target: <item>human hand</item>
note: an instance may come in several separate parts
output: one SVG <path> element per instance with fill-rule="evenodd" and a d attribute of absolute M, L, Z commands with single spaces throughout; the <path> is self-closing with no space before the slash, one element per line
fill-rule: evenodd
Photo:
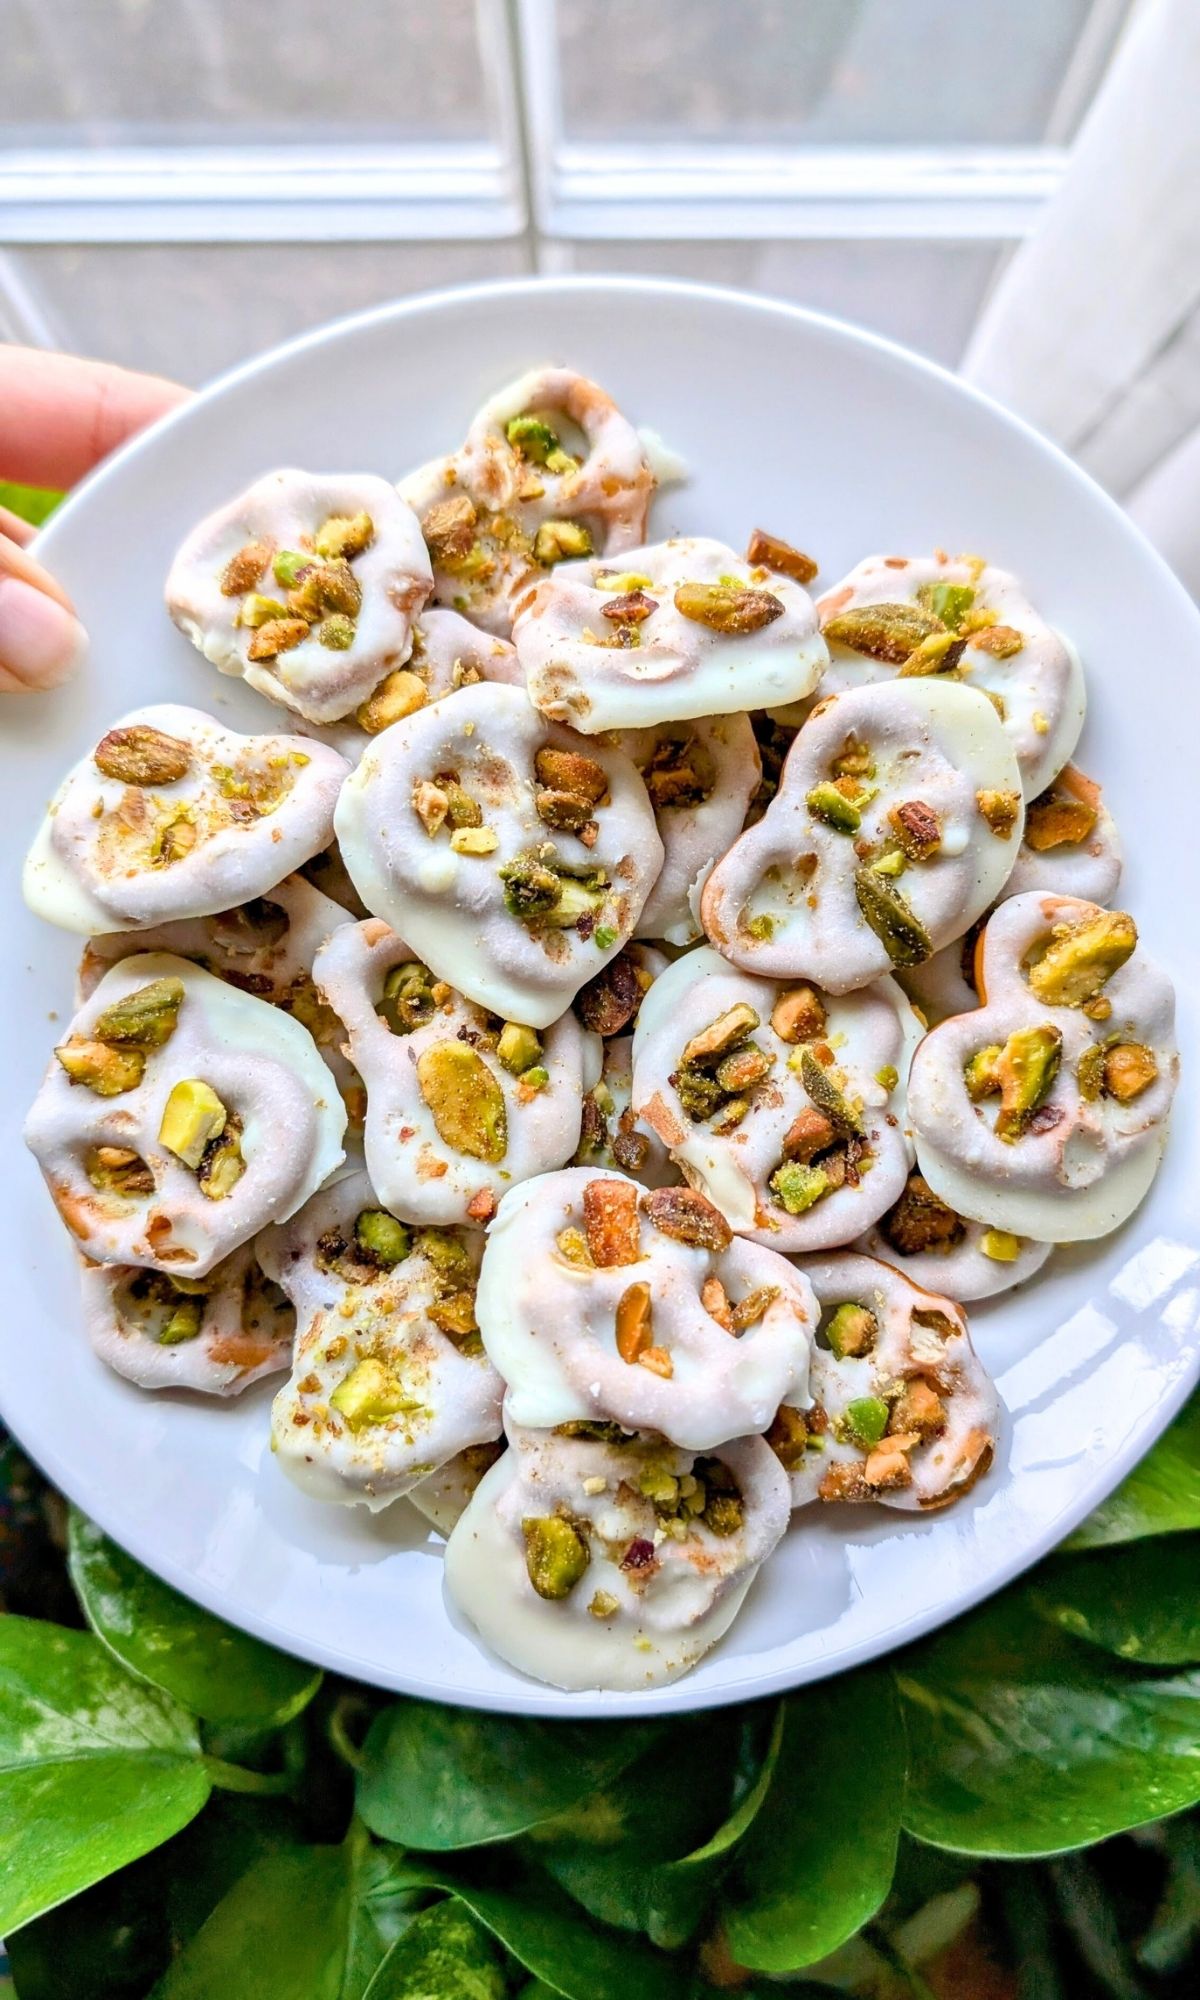
<path fill-rule="evenodd" d="M 189 392 L 164 378 L 134 373 L 112 365 L 24 348 L 0 346 L 0 479 L 51 489 L 67 489 L 125 440 L 183 400 Z M 34 530 L 0 505 L 0 694 L 51 688 L 66 679 L 83 660 L 87 637 L 65 592 L 27 550 Z"/>

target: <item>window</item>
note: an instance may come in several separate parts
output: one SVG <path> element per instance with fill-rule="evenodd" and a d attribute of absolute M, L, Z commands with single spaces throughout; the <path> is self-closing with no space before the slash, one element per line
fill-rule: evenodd
<path fill-rule="evenodd" d="M 0 91 L 0 333 L 96 351 L 194 379 L 325 317 L 426 285 L 522 271 L 616 268 L 697 275 L 768 289 L 862 319 L 952 361 L 960 350 L 1000 254 L 1037 221 L 1128 11 L 1127 0 L 692 0 L 337 0 L 6 0 Z"/>

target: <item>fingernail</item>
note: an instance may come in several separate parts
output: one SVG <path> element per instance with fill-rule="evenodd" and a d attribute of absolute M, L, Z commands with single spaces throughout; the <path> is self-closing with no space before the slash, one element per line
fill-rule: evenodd
<path fill-rule="evenodd" d="M 54 687 L 68 678 L 80 665 L 86 651 L 86 633 L 76 618 L 50 597 L 18 577 L 0 578 L 0 664 L 25 687 L 32 690 Z"/>

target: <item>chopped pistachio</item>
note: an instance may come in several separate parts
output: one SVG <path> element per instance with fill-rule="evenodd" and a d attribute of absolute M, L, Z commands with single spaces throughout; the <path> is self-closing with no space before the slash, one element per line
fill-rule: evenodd
<path fill-rule="evenodd" d="M 549 1070 L 541 1064 L 532 1066 L 521 1073 L 519 1081 L 525 1090 L 536 1092 L 546 1087 L 549 1082 Z"/>
<path fill-rule="evenodd" d="M 611 948 L 616 943 L 619 933 L 614 927 L 607 925 L 598 925 L 592 935 L 597 948 L 603 951 Z"/>
<path fill-rule="evenodd" d="M 420 1407 L 407 1393 L 396 1375 L 379 1359 L 369 1356 L 356 1364 L 329 1397 L 330 1408 L 340 1416 L 353 1433 L 387 1421 L 391 1417 Z"/>
<path fill-rule="evenodd" d="M 1078 845 L 1090 836 L 1096 826 L 1098 815 L 1097 809 L 1082 799 L 1055 793 L 1052 789 L 1034 800 L 1027 809 L 1024 836 L 1025 844 L 1036 852 L 1051 851 L 1065 845 Z"/>
<path fill-rule="evenodd" d="M 528 414 L 522 414 L 510 420 L 506 426 L 506 440 L 530 462 L 543 466 L 553 474 L 565 474 L 578 468 L 579 461 L 564 450 L 556 433 L 544 420 Z"/>
<path fill-rule="evenodd" d="M 199 1168 L 207 1145 L 224 1131 L 228 1115 L 226 1108 L 211 1086 L 199 1079 L 184 1079 L 174 1085 L 165 1104 L 158 1134 L 160 1143 L 194 1171 Z"/>
<path fill-rule="evenodd" d="M 158 1344 L 165 1345 L 181 1344 L 198 1336 L 201 1329 L 205 1300 L 204 1295 L 178 1296 L 173 1305 L 157 1336 Z"/>
<path fill-rule="evenodd" d="M 590 1554 L 585 1535 L 573 1522 L 558 1515 L 525 1518 L 521 1522 L 527 1571 L 532 1587 L 539 1596 L 549 1601 L 565 1599 L 579 1582 L 589 1566 Z"/>
<path fill-rule="evenodd" d="M 502 1067 L 514 1075 L 520 1075 L 536 1063 L 542 1052 L 542 1043 L 537 1033 L 531 1027 L 508 1021 L 502 1029 L 496 1048 L 496 1056 Z"/>
<path fill-rule="evenodd" d="M 381 998 L 375 1010 L 395 1034 L 407 1034 L 431 1018 L 435 1010 L 432 975 L 424 964 L 418 961 L 406 961 L 391 968 L 385 977 Z"/>
<path fill-rule="evenodd" d="M 261 625 L 255 632 L 248 649 L 248 658 L 253 661 L 274 657 L 301 644 L 309 635 L 310 625 L 304 618 L 280 618 L 276 617 Z"/>
<path fill-rule="evenodd" d="M 857 804 L 832 782 L 820 782 L 807 793 L 805 803 L 810 813 L 839 832 L 850 834 L 858 831 L 861 825 L 861 813 Z"/>
<path fill-rule="evenodd" d="M 335 515 L 328 518 L 314 536 L 314 548 L 318 556 L 328 560 L 340 558 L 350 560 L 364 552 L 374 540 L 375 528 L 372 518 L 367 512 L 361 511 L 353 516 Z"/>
<path fill-rule="evenodd" d="M 499 837 L 493 829 L 485 826 L 455 828 L 450 837 L 450 847 L 456 853 L 476 857 L 488 855 L 498 847 Z"/>
<path fill-rule="evenodd" d="M 805 553 L 770 533 L 756 528 L 752 533 L 746 551 L 747 565 L 767 567 L 791 578 L 806 587 L 818 574 L 819 564 Z"/>
<path fill-rule="evenodd" d="M 770 1018 L 771 1029 L 784 1041 L 792 1045 L 815 1038 L 824 1032 L 827 1018 L 824 1005 L 815 989 L 809 984 L 800 984 L 781 993 L 775 1003 Z"/>
<path fill-rule="evenodd" d="M 972 586 L 944 581 L 924 583 L 917 592 L 918 601 L 950 630 L 957 633 L 965 615 L 975 603 L 975 592 Z"/>
<path fill-rule="evenodd" d="M 742 1044 L 750 1033 L 760 1025 L 760 1018 L 754 1008 L 745 1002 L 738 1002 L 719 1015 L 704 1029 L 688 1040 L 681 1053 L 681 1061 L 688 1066 L 716 1061 Z"/>
<path fill-rule="evenodd" d="M 102 1144 L 91 1149 L 85 1157 L 85 1171 L 90 1182 L 98 1191 L 111 1193 L 127 1199 L 154 1192 L 155 1184 L 153 1173 L 143 1158 L 134 1149 Z"/>
<path fill-rule="evenodd" d="M 1153 1083 L 1158 1075 L 1158 1064 L 1153 1051 L 1143 1044 L 1118 1042 L 1107 1051 L 1104 1064 L 1104 1093 L 1122 1103 L 1131 1102 Z"/>
<path fill-rule="evenodd" d="M 782 601 L 771 592 L 744 584 L 734 578 L 716 583 L 683 582 L 674 591 L 674 606 L 685 618 L 728 636 L 742 636 L 755 633 L 783 615 L 785 607 Z"/>
<path fill-rule="evenodd" d="M 428 691 L 421 677 L 405 667 L 391 671 L 358 707 L 355 718 L 359 726 L 371 734 L 379 733 L 423 707 L 428 699 Z"/>
<path fill-rule="evenodd" d="M 211 1140 L 205 1148 L 198 1170 L 198 1180 L 201 1194 L 213 1201 L 227 1198 L 247 1169 L 240 1142 L 242 1126 L 235 1114 L 231 1114 L 222 1132 Z"/>
<path fill-rule="evenodd" d="M 824 1330 L 831 1351 L 837 1359 L 856 1358 L 870 1353 L 874 1348 L 878 1333 L 878 1319 L 872 1311 L 856 1302 L 844 1302 L 837 1305 Z"/>
<path fill-rule="evenodd" d="M 229 597 L 239 597 L 251 590 L 261 577 L 271 557 L 271 544 L 262 540 L 252 540 L 239 549 L 228 561 L 220 574 L 219 585 L 222 595 Z"/>
<path fill-rule="evenodd" d="M 998 1093 L 1001 1087 L 999 1069 L 999 1063 L 1002 1052 L 1000 1046 L 993 1044 L 978 1050 L 964 1066 L 964 1084 L 968 1095 L 972 1102 L 979 1102 L 988 1097 Z"/>
<path fill-rule="evenodd" d="M 1031 1116 L 1048 1098 L 1061 1062 L 1062 1034 L 1056 1026 L 1045 1024 L 1017 1031 L 1003 1045 L 996 1066 L 1000 1084 L 1001 1103 L 996 1124 L 997 1137 L 1011 1144 L 1021 1136 Z"/>
<path fill-rule="evenodd" d="M 826 1117 L 837 1131 L 847 1136 L 864 1137 L 866 1129 L 862 1117 L 835 1083 L 829 1071 L 819 1060 L 809 1044 L 801 1044 L 798 1053 L 798 1068 L 802 1084 L 813 1105 Z"/>
<path fill-rule="evenodd" d="M 952 632 L 938 631 L 921 640 L 900 667 L 900 677 L 920 677 L 937 673 L 948 675 L 957 669 L 965 649 L 966 641 Z"/>
<path fill-rule="evenodd" d="M 1007 840 L 1011 835 L 1021 811 L 1021 794 L 1014 790 L 983 788 L 976 792 L 977 808 L 992 832 L 999 838 Z"/>
<path fill-rule="evenodd" d="M 73 1037 L 55 1049 L 55 1055 L 72 1083 L 83 1085 L 101 1097 L 117 1096 L 137 1087 L 143 1079 L 146 1056 L 141 1050 L 113 1048 L 101 1040 Z"/>
<path fill-rule="evenodd" d="M 561 561 L 586 557 L 594 551 L 591 533 L 584 524 L 566 520 L 544 522 L 540 525 L 534 539 L 533 554 L 536 561 L 545 567 L 552 567 Z"/>
<path fill-rule="evenodd" d="M 1122 911 L 1104 911 L 1074 926 L 1057 926 L 1042 958 L 1028 969 L 1030 989 L 1047 1005 L 1074 1007 L 1094 998 L 1112 975 L 1129 959 L 1137 945 L 1137 931 L 1133 918 Z"/>
<path fill-rule="evenodd" d="M 281 550 L 275 557 L 272 567 L 275 580 L 282 588 L 291 589 L 296 585 L 299 574 L 311 564 L 312 560 L 311 554 L 294 550 Z"/>
<path fill-rule="evenodd" d="M 578 1268 L 592 1268 L 592 1259 L 584 1233 L 576 1227 L 570 1226 L 558 1233 L 556 1240 L 556 1247 L 561 1257 L 568 1263 Z"/>
<path fill-rule="evenodd" d="M 587 1607 L 590 1615 L 599 1620 L 603 1620 L 614 1616 L 620 1609 L 619 1600 L 608 1591 L 596 1591 Z"/>
<path fill-rule="evenodd" d="M 559 891 L 555 905 L 546 914 L 546 921 L 559 928 L 572 928 L 583 917 L 593 917 L 603 906 L 607 893 L 605 885 L 567 875 L 558 877 Z M 616 933 L 609 931 L 609 943 L 615 942 Z"/>
<path fill-rule="evenodd" d="M 888 1404 L 880 1397 L 865 1397 L 852 1400 L 846 1407 L 841 1422 L 841 1427 L 849 1441 L 867 1449 L 877 1444 L 886 1432 L 889 1414 Z"/>
<path fill-rule="evenodd" d="M 345 613 L 337 612 L 323 619 L 317 630 L 318 642 L 328 650 L 349 651 L 353 645 L 356 635 L 356 626 L 352 618 Z"/>
<path fill-rule="evenodd" d="M 372 1260 L 385 1269 L 392 1269 L 408 1256 L 411 1246 L 410 1232 L 398 1219 L 383 1209 L 363 1209 L 356 1217 L 354 1227 L 355 1240 Z"/>
<path fill-rule="evenodd" d="M 823 1168 L 787 1160 L 771 1176 L 770 1187 L 780 1203 L 789 1214 L 796 1215 L 804 1213 L 826 1194 L 829 1188 L 829 1179 Z"/>
<path fill-rule="evenodd" d="M 827 640 L 891 665 L 903 665 L 926 638 L 944 631 L 943 621 L 917 604 L 902 601 L 893 603 L 876 603 L 849 607 L 825 622 L 823 629 Z"/>
<path fill-rule="evenodd" d="M 973 635 L 972 643 L 977 649 L 1000 659 L 1012 657 L 1024 648 L 1024 637 L 1017 629 L 1010 626 L 995 623 Z"/>
<path fill-rule="evenodd" d="M 421 1052 L 416 1065 L 418 1086 L 441 1139 L 454 1150 L 493 1165 L 503 1160 L 507 1150 L 507 1116 L 502 1089 L 486 1063 L 475 1050 L 459 1040 L 431 1044 Z"/>
<path fill-rule="evenodd" d="M 855 873 L 855 890 L 859 909 L 865 921 L 880 940 L 893 964 L 905 966 L 923 963 L 933 952 L 932 941 L 926 928 L 901 892 L 881 877 L 877 869 L 863 865 Z"/>
<path fill-rule="evenodd" d="M 1019 1256 L 1021 1248 L 1021 1238 L 1010 1232 L 993 1228 L 986 1229 L 980 1239 L 980 1247 L 982 1254 L 994 1261 L 1008 1263 L 1015 1261 Z"/>
<path fill-rule="evenodd" d="M 287 605 L 282 601 L 260 594 L 250 594 L 243 599 L 238 612 L 237 623 L 243 628 L 258 630 L 272 620 L 286 620 L 289 614 Z"/>
<path fill-rule="evenodd" d="M 109 730 L 96 746 L 92 759 L 103 775 L 127 785 L 156 786 L 177 781 L 186 775 L 191 765 L 192 752 L 188 744 L 148 725 L 137 724 Z"/>
<path fill-rule="evenodd" d="M 184 983 L 177 977 L 169 976 L 146 984 L 109 1005 L 96 1018 L 92 1030 L 97 1039 L 107 1043 L 144 1050 L 163 1047 L 174 1032 L 184 997 Z"/>
<path fill-rule="evenodd" d="M 313 623 L 327 613 L 340 613 L 356 619 L 362 604 L 362 588 L 348 562 L 344 558 L 312 563 L 301 573 L 297 582 L 288 595 L 287 606 L 289 613 Z"/>
<path fill-rule="evenodd" d="M 899 1080 L 899 1073 L 895 1066 L 889 1064 L 883 1066 L 875 1072 L 875 1080 L 881 1087 L 890 1092 L 896 1088 Z"/>

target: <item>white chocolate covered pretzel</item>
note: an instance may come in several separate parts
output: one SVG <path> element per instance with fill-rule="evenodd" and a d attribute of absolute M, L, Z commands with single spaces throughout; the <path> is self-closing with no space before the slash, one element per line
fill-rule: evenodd
<path fill-rule="evenodd" d="M 254 1382 L 288 1367 L 296 1316 L 284 1294 L 260 1270 L 251 1246 L 245 1245 L 213 1268 L 204 1281 L 185 1279 L 179 1288 L 168 1274 L 139 1267 L 83 1261 L 81 1277 L 85 1332 L 99 1359 L 139 1387 L 150 1390 L 177 1388 L 225 1397 L 237 1395 Z"/>
<path fill-rule="evenodd" d="M 567 556 L 613 555 L 642 541 L 655 477 L 646 448 L 636 431 L 600 386 L 568 369 L 547 367 L 528 372 L 487 400 L 473 421 L 463 447 L 416 470 L 400 482 L 399 491 L 420 517 L 433 567 L 435 602 L 461 611 L 486 630 L 506 635 L 510 629 L 514 594 Z"/>
<path fill-rule="evenodd" d="M 1104 905 L 1112 902 L 1121 879 L 1122 853 L 1117 827 L 1103 800 L 1100 786 L 1071 764 L 1066 766 L 1049 787 L 1027 805 L 1024 833 L 1013 870 L 1001 893 L 1002 899 L 1031 891 L 1057 893 Z"/>
<path fill-rule="evenodd" d="M 317 986 L 346 1029 L 349 1056 L 366 1085 L 365 1158 L 376 1193 L 384 1205 L 406 1221 L 438 1225 L 487 1223 L 509 1186 L 569 1160 L 580 1139 L 582 1094 L 600 1072 L 600 1045 L 569 1010 L 541 1036 L 521 1023 L 503 1022 L 435 979 L 406 943 L 378 918 L 337 930 L 318 954 L 314 974 Z"/>
<path fill-rule="evenodd" d="M 67 775 L 44 819 L 24 865 L 23 890 L 28 906 L 47 921 L 86 935 L 142 928 L 231 909 L 261 895 L 330 842 L 334 805 L 348 766 L 332 749 L 292 735 L 238 736 L 195 709 L 164 703 L 127 714 Z"/>
<path fill-rule="evenodd" d="M 997 1295 L 1027 1280 L 1045 1264 L 1054 1248 L 959 1215 L 935 1195 L 919 1171 L 913 1169 L 898 1200 L 853 1244 L 855 1249 L 894 1266 L 915 1285 L 966 1302 Z"/>
<path fill-rule="evenodd" d="M 901 1192 L 912 1156 L 904 1128 L 903 1082 L 920 1029 L 901 993 L 890 979 L 838 998 L 807 984 L 763 980 L 730 966 L 718 953 L 704 947 L 677 960 L 650 988 L 635 1030 L 632 1104 L 638 1119 L 652 1128 L 692 1184 L 702 1190 L 736 1232 L 784 1253 L 820 1249 L 847 1242 L 877 1218 Z"/>
<path fill-rule="evenodd" d="M 64 1222 L 88 1257 L 101 1262 L 142 1265 L 186 1278 L 200 1278 L 272 1219 L 289 1217 L 341 1162 L 346 1113 L 329 1070 L 298 1020 L 182 959 L 156 952 L 127 958 L 112 967 L 72 1019 L 26 1121 L 25 1134 Z"/>
<path fill-rule="evenodd" d="M 259 692 L 317 723 L 333 722 L 353 712 L 411 652 L 413 621 L 432 591 L 432 573 L 416 515 L 387 480 L 373 474 L 321 474 L 291 469 L 267 473 L 231 502 L 205 518 L 187 537 L 174 559 L 166 584 L 167 608 L 176 624 L 221 673 L 241 677 Z"/>
<path fill-rule="evenodd" d="M 1130 1213 L 1146 1194 L 1162 1155 L 1178 1069 L 1172 983 L 1139 947 L 1132 917 L 1068 897 L 1030 893 L 1002 902 L 982 933 L 977 966 L 981 1006 L 944 1022 L 926 1037 L 912 1062 L 908 1107 L 921 1171 L 934 1192 L 958 1212 L 1004 1230 L 1051 1243 L 1105 1235 Z"/>
<path fill-rule="evenodd" d="M 414 951 L 441 979 L 502 1017 L 540 1028 L 552 1023 L 631 935 L 662 862 L 662 847 L 645 787 L 628 757 L 618 750 L 588 743 L 538 716 L 517 688 L 483 683 L 419 711 L 377 738 L 343 788 L 335 817 L 339 841 L 349 871 L 368 908 L 401 931 Z"/>
<path fill-rule="evenodd" d="M 1073 646 L 1041 617 L 1014 576 L 975 557 L 952 557 L 940 552 L 922 557 L 873 556 L 864 560 L 819 600 L 817 608 L 831 655 L 823 690 L 833 693 L 884 679 L 951 674 L 993 697 L 1020 765 L 1024 795 L 1030 800 L 1042 792 L 1067 762 L 1081 732 L 1086 703 L 1082 668 Z"/>
<path fill-rule="evenodd" d="M 299 730 L 331 745 L 353 765 L 374 737 L 418 709 L 486 679 L 523 687 L 525 681 L 512 643 L 475 626 L 456 612 L 429 606 L 413 625 L 412 651 L 402 667 L 392 670 L 355 711 L 339 722 L 322 725 L 297 720 Z"/>
<path fill-rule="evenodd" d="M 444 1538 L 448 1537 L 462 1515 L 484 1475 L 495 1463 L 506 1447 L 502 1436 L 492 1441 L 465 1449 L 411 1488 L 406 1496 L 412 1505 Z"/>
<path fill-rule="evenodd" d="M 272 1404 L 272 1447 L 279 1465 L 296 1484 L 318 1499 L 381 1508 L 465 1449 L 498 1435 L 502 1386 L 483 1352 L 473 1314 L 480 1239 L 477 1231 L 409 1230 L 379 1206 L 367 1175 L 355 1172 L 319 1193 L 290 1223 L 264 1232 L 256 1247 L 263 1267 L 296 1306 L 297 1328 L 291 1376 Z"/>
<path fill-rule="evenodd" d="M 509 1449 L 481 1481 L 446 1545 L 445 1574 L 447 1593 L 497 1655 L 524 1673 L 561 1688 L 639 1689 L 672 1681 L 693 1667 L 730 1626 L 758 1569 L 781 1539 L 788 1519 L 787 1480 L 773 1454 L 760 1438 L 742 1437 L 703 1457 L 644 1437 L 617 1442 L 523 1430 L 507 1417 Z"/>
<path fill-rule="evenodd" d="M 949 1298 L 919 1288 L 887 1264 L 865 1256 L 846 1253 L 802 1264 L 821 1305 L 821 1323 L 812 1363 L 808 1404 L 782 1407 L 767 1437 L 789 1476 L 794 1507 L 820 1501 L 875 1502 L 904 1511 L 930 1511 L 958 1499 L 988 1470 L 994 1455 L 1000 1409 L 994 1386 L 974 1351 L 961 1307 Z"/>
<path fill-rule="evenodd" d="M 777 794 L 762 819 L 745 832 L 708 878 L 701 904 L 705 932 L 725 957 L 753 972 L 811 978 L 830 992 L 846 992 L 900 966 L 918 964 L 961 933 L 994 901 L 1015 861 L 1022 830 L 1023 806 L 1015 754 L 987 698 L 950 681 L 922 679 L 856 688 L 818 704 L 790 750 Z"/>
<path fill-rule="evenodd" d="M 707 1450 L 726 1439 L 765 1428 L 775 1407 L 789 1394 L 803 1396 L 813 1319 L 808 1288 L 776 1253 L 736 1238 L 710 1202 L 686 1187 L 647 1191 L 627 1176 L 574 1168 L 528 1181 L 507 1195 L 488 1234 L 477 1305 L 487 1351 L 506 1381 L 513 1420 L 543 1428 L 571 1420 L 604 1420 L 657 1433 L 691 1450 Z"/>
<path fill-rule="evenodd" d="M 599 559 L 564 565 L 519 598 L 512 631 L 532 702 L 544 713 L 589 734 L 778 706 L 812 694 L 826 663 L 827 651 L 808 592 L 793 579 L 753 566 L 720 541 L 705 537 L 680 537 L 628 551 L 617 564 Z"/>
<path fill-rule="evenodd" d="M 646 784 L 664 848 L 663 867 L 641 913 L 638 926 L 641 935 L 684 946 L 701 935 L 696 909 L 699 889 L 714 861 L 726 852 L 741 831 L 749 804 L 759 784 L 761 769 L 749 716 L 740 713 L 619 733 L 619 746 L 630 756 Z"/>

